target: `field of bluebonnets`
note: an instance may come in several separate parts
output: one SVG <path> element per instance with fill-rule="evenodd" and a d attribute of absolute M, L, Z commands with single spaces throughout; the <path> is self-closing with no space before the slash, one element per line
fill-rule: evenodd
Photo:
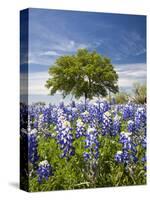
<path fill-rule="evenodd" d="M 91 188 L 111 186 L 135 185 L 146 184 L 146 105 L 142 105 L 133 103 L 122 104 L 110 104 L 106 101 L 98 101 L 93 103 L 88 102 L 87 104 L 73 102 L 67 105 L 61 103 L 58 105 L 51 105 L 47 106 L 41 105 L 32 105 L 28 107 L 28 151 L 29 173 L 29 191 L 44 191 L 70 189 Z M 26 132 L 23 128 L 22 131 L 22 138 L 25 138 Z"/>

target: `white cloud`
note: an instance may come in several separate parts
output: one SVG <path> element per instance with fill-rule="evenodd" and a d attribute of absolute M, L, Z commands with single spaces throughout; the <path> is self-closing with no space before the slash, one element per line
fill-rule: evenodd
<path fill-rule="evenodd" d="M 84 43 L 80 43 L 73 40 L 66 39 L 59 42 L 52 43 L 50 46 L 50 49 L 46 51 L 42 50 L 37 51 L 37 49 L 30 49 L 29 54 L 29 62 L 30 64 L 34 63 L 35 64 L 48 65 L 52 65 L 55 61 L 57 57 L 68 54 L 72 54 L 76 52 L 78 48 L 92 48 L 96 47 L 97 44 L 93 43 L 94 44 Z"/>
<path fill-rule="evenodd" d="M 133 64 L 128 64 L 116 65 L 116 70 L 119 76 L 119 80 L 118 81 L 119 87 L 125 88 L 128 87 L 128 88 L 133 86 L 133 82 L 134 83 L 138 81 L 140 82 L 144 82 L 146 81 L 147 73 L 147 67 L 145 63 L 135 63 Z"/>
<path fill-rule="evenodd" d="M 62 53 L 66 52 L 64 53 L 71 53 L 76 51 L 77 49 L 82 48 L 89 48 L 90 44 L 82 43 L 76 41 L 71 39 L 72 40 L 68 39 L 64 39 L 66 40 L 63 40 L 58 43 L 52 44 L 51 49 L 54 49 L 56 51 L 61 51 Z"/>
<path fill-rule="evenodd" d="M 146 52 L 145 45 L 145 38 L 142 37 L 138 32 L 134 31 L 129 32 L 125 31 L 122 31 L 120 39 L 120 43 L 118 47 L 120 48 L 122 56 L 129 56 L 133 55 L 134 56 L 138 56 L 145 53 Z"/>
<path fill-rule="evenodd" d="M 35 73 L 30 73 L 29 76 L 29 96 L 30 94 L 39 95 L 43 95 L 48 94 L 48 91 L 45 86 L 46 81 L 49 77 L 48 73 L 46 72 L 33 72 Z"/>
<path fill-rule="evenodd" d="M 47 56 L 40 54 L 42 53 L 36 52 L 31 52 L 33 53 L 29 53 L 29 59 L 28 63 L 31 64 L 36 64 L 45 65 L 49 65 L 49 66 L 53 64 L 55 60 L 55 57 L 53 56 Z"/>
<path fill-rule="evenodd" d="M 46 52 L 42 52 L 38 55 L 43 56 L 58 56 L 62 54 L 60 54 L 56 51 L 44 51 Z"/>
<path fill-rule="evenodd" d="M 28 85 L 29 89 L 28 87 L 29 91 L 29 95 L 47 95 L 49 94 L 49 90 L 45 87 L 46 82 L 51 76 L 47 73 L 49 72 L 45 71 L 43 72 L 35 72 L 29 73 L 29 83 Z M 62 94 L 59 92 L 55 93 L 58 94 Z"/>

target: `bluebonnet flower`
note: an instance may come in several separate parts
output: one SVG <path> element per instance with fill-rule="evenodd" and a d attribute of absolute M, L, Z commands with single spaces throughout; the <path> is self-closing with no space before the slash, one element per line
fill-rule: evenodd
<path fill-rule="evenodd" d="M 102 122 L 102 120 L 103 112 L 99 110 L 97 103 L 93 103 L 92 105 L 89 104 L 88 110 L 90 117 L 89 118 L 89 122 L 88 122 L 91 127 L 95 127 L 97 125 L 98 127 L 98 124 Z"/>
<path fill-rule="evenodd" d="M 49 176 L 50 176 L 54 175 L 52 173 L 52 168 L 50 164 L 49 164 L 47 160 L 43 160 L 45 161 L 41 161 L 38 166 L 37 172 L 38 176 L 38 182 L 41 184 L 44 179 L 47 180 L 48 180 Z"/>
<path fill-rule="evenodd" d="M 146 111 L 144 107 L 141 107 L 137 108 L 137 110 L 135 114 L 135 126 L 136 130 L 140 129 L 141 128 L 145 128 L 146 124 Z"/>
<path fill-rule="evenodd" d="M 57 124 L 57 121 L 59 109 L 57 107 L 53 106 L 51 114 L 52 123 L 55 124 Z"/>
<path fill-rule="evenodd" d="M 78 116 L 78 111 L 76 107 L 67 106 L 66 108 L 65 106 L 64 112 L 66 115 L 66 119 L 69 121 L 74 121 Z"/>
<path fill-rule="evenodd" d="M 87 110 L 82 113 L 80 114 L 82 115 L 80 115 L 83 122 L 86 123 L 90 122 L 91 117 L 90 119 L 90 114 Z"/>
<path fill-rule="evenodd" d="M 98 133 L 96 129 L 97 128 L 89 127 L 87 130 L 86 134 L 85 145 L 85 149 L 87 149 L 86 153 L 85 151 L 83 155 L 85 159 L 85 160 L 92 159 L 97 160 L 99 156 L 99 148 L 100 144 L 97 137 L 98 137 Z"/>
<path fill-rule="evenodd" d="M 127 127 L 129 132 L 132 132 L 132 134 L 135 130 L 135 124 L 133 120 L 129 120 L 128 123 L 128 127 Z"/>
<path fill-rule="evenodd" d="M 98 121 L 98 123 L 102 123 L 103 119 L 103 112 L 98 109 L 97 112 L 97 117 L 96 117 Z"/>
<path fill-rule="evenodd" d="M 33 164 L 38 160 L 38 156 L 37 147 L 38 146 L 37 139 L 37 131 L 38 130 L 35 129 L 31 130 L 28 134 L 28 157 L 29 161 Z"/>
<path fill-rule="evenodd" d="M 79 113 L 83 113 L 85 110 L 85 104 L 83 103 L 76 103 L 76 107 L 79 112 Z"/>
<path fill-rule="evenodd" d="M 44 126 L 44 122 L 43 124 L 44 120 L 44 115 L 42 114 L 40 114 L 38 120 L 38 131 L 41 131 Z"/>
<path fill-rule="evenodd" d="M 118 154 L 118 152 L 115 156 L 115 160 L 118 162 L 122 162 L 128 164 L 128 163 L 134 161 L 132 162 L 137 162 L 138 158 L 137 160 L 136 154 L 137 154 L 136 146 L 133 142 L 131 138 L 132 133 L 130 132 L 121 132 L 120 135 L 120 139 L 119 141 L 122 145 L 122 152 Z"/>
<path fill-rule="evenodd" d="M 63 111 L 63 115 L 65 115 L 67 120 L 70 121 L 71 121 L 72 115 L 71 117 L 72 111 L 70 106 L 67 106 L 62 109 Z"/>
<path fill-rule="evenodd" d="M 31 128 L 35 128 L 38 129 L 38 122 L 40 114 L 44 111 L 43 110 L 42 111 L 43 107 L 32 105 L 34 106 L 30 106 L 29 109 L 29 115 L 31 126 Z"/>
<path fill-rule="evenodd" d="M 125 150 L 123 150 L 122 157 L 123 162 L 127 164 L 129 161 L 129 152 Z"/>
<path fill-rule="evenodd" d="M 102 135 L 110 134 L 111 136 L 112 128 L 112 122 L 111 113 L 108 111 L 103 114 L 102 129 Z"/>
<path fill-rule="evenodd" d="M 44 118 L 43 114 L 40 113 L 39 110 L 36 110 L 34 114 L 34 119 L 32 123 L 34 128 L 38 130 L 38 131 L 42 131 L 41 130 L 43 126 Z"/>
<path fill-rule="evenodd" d="M 85 161 L 89 161 L 87 160 L 91 159 L 91 157 L 90 153 L 86 152 L 84 152 L 83 155 Z"/>
<path fill-rule="evenodd" d="M 78 111 L 76 107 L 72 107 L 71 112 L 71 119 L 74 120 L 77 118 L 78 118 Z"/>
<path fill-rule="evenodd" d="M 50 104 L 49 107 L 45 108 L 43 111 L 43 122 L 47 124 L 51 124 L 52 123 L 52 119 L 51 115 L 52 111 L 52 107 Z"/>
<path fill-rule="evenodd" d="M 92 104 L 94 105 L 89 105 L 88 110 L 89 114 L 91 118 L 92 119 L 96 117 L 97 115 L 97 109 L 96 105 Z"/>
<path fill-rule="evenodd" d="M 123 119 L 126 120 L 130 118 L 131 120 L 133 118 L 134 114 L 134 106 L 132 104 L 128 104 L 123 107 L 123 112 L 122 110 L 123 114 Z"/>
<path fill-rule="evenodd" d="M 57 108 L 56 113 L 57 111 L 57 122 L 63 120 L 61 119 L 66 119 L 67 117 L 67 116 L 63 109 L 61 108 Z"/>
<path fill-rule="evenodd" d="M 121 123 L 120 122 L 120 118 L 117 114 L 114 118 L 112 128 L 113 129 L 111 134 L 114 136 L 115 136 L 120 133 Z"/>
<path fill-rule="evenodd" d="M 110 105 L 107 101 L 97 101 L 98 105 L 100 111 L 104 113 L 104 112 L 108 112 L 106 111 L 110 110 L 111 106 Z"/>
<path fill-rule="evenodd" d="M 72 144 L 73 142 L 73 133 L 72 135 L 71 130 L 72 130 L 70 122 L 66 120 L 66 118 L 62 115 L 63 116 L 59 116 L 57 122 L 56 130 L 57 134 L 57 138 L 56 136 L 58 142 L 60 146 L 60 149 L 64 151 L 63 152 L 61 156 L 62 158 L 64 157 L 68 158 L 73 155 L 74 155 L 74 148 Z"/>
<path fill-rule="evenodd" d="M 123 149 L 129 151 L 127 150 L 131 150 L 131 137 L 130 137 L 132 133 L 128 132 L 121 132 L 120 135 L 120 143 L 122 143 L 123 147 Z"/>
<path fill-rule="evenodd" d="M 125 163 L 126 165 L 129 161 L 129 155 L 128 151 L 124 151 L 126 150 L 122 151 L 118 151 L 115 155 L 115 160 L 120 163 Z"/>
<path fill-rule="evenodd" d="M 123 105 L 117 104 L 115 106 L 115 110 L 117 113 L 121 113 L 123 109 Z"/>
<path fill-rule="evenodd" d="M 117 151 L 117 153 L 115 155 L 115 160 L 120 163 L 123 162 L 123 152 L 121 151 Z"/>
<path fill-rule="evenodd" d="M 76 138 L 78 138 L 85 135 L 85 130 L 86 132 L 85 128 L 85 125 L 80 118 L 79 120 L 78 118 L 76 125 Z"/>

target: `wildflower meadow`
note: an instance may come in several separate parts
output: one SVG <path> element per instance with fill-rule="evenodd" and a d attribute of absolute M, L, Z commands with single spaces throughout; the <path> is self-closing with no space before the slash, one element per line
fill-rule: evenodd
<path fill-rule="evenodd" d="M 28 142 L 28 159 L 29 191 L 41 191 L 90 188 L 117 186 L 137 185 L 146 184 L 146 105 L 142 105 L 133 103 L 122 104 L 111 104 L 106 101 L 98 101 L 91 104 L 90 101 L 85 104 L 81 102 L 79 103 L 72 102 L 66 106 L 63 102 L 58 105 L 31 105 L 27 107 L 23 105 L 21 107 L 22 111 L 22 115 L 28 112 L 28 130 L 21 128 L 21 140 Z M 21 115 L 21 123 L 23 128 L 24 121 Z"/>

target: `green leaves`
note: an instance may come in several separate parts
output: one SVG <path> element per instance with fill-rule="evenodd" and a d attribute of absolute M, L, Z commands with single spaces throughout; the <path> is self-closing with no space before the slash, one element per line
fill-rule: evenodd
<path fill-rule="evenodd" d="M 99 139 L 100 143 L 100 156 L 98 160 L 97 168 L 95 170 L 95 175 L 93 176 L 90 172 L 86 170 L 86 163 L 83 158 L 84 146 L 84 142 L 85 138 L 83 137 L 76 139 L 73 144 L 76 150 L 76 154 L 68 160 L 60 157 L 61 150 L 58 148 L 57 141 L 53 138 L 46 138 L 45 136 L 41 136 L 38 143 L 38 152 L 41 160 L 46 160 L 50 163 L 53 168 L 53 176 L 50 176 L 48 180 L 43 180 L 42 184 L 38 184 L 36 172 L 32 174 L 29 179 L 29 185 L 30 191 L 48 191 L 52 190 L 75 189 L 84 188 L 114 186 L 146 184 L 146 178 L 142 163 L 140 161 L 136 164 L 133 164 L 130 168 L 130 165 L 127 170 L 123 163 L 117 164 L 114 159 L 115 152 L 121 148 L 118 142 L 118 136 L 109 136 L 111 135 L 103 136 L 100 135 Z M 139 153 L 138 154 L 139 159 L 143 158 L 142 148 L 139 146 L 137 149 Z"/>
<path fill-rule="evenodd" d="M 49 72 L 50 78 L 47 80 L 46 85 L 47 88 L 50 89 L 50 94 L 52 95 L 56 93 L 58 91 L 62 92 L 62 93 L 64 97 L 69 94 L 73 94 L 76 98 L 80 98 L 81 96 L 85 96 L 85 98 L 93 99 L 91 98 L 94 96 L 106 96 L 107 94 L 107 90 L 112 91 L 110 92 L 116 93 L 118 90 L 117 82 L 118 78 L 118 76 L 111 63 L 110 59 L 107 58 L 102 56 L 95 51 L 91 52 L 90 52 L 86 49 L 79 49 L 75 55 L 61 56 L 63 57 L 58 58 L 53 66 L 49 68 Z"/>

